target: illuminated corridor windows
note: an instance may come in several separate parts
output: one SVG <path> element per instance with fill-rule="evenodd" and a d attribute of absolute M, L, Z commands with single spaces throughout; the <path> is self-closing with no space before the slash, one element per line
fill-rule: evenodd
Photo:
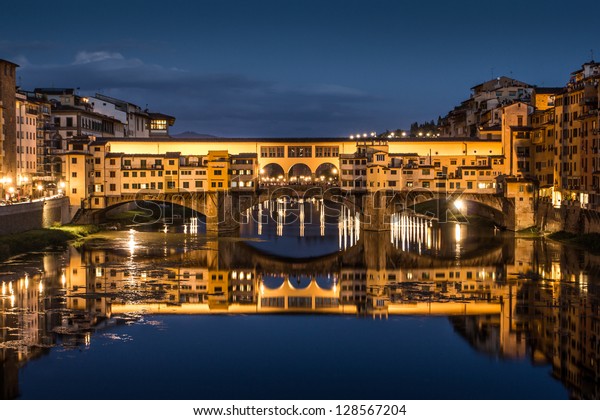
<path fill-rule="evenodd" d="M 339 155 L 339 147 L 337 146 L 316 146 L 315 149 L 315 157 L 338 157 Z"/>
<path fill-rule="evenodd" d="M 284 146 L 265 146 L 261 147 L 261 157 L 266 158 L 284 157 Z"/>
<path fill-rule="evenodd" d="M 288 146 L 288 158 L 297 158 L 312 157 L 312 146 Z"/>

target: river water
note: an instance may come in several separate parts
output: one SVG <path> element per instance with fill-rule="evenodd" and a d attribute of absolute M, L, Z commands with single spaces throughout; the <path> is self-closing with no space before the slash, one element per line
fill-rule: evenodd
<path fill-rule="evenodd" d="M 99 233 L 82 248 L 24 254 L 0 265 L 0 390 L 3 398 L 46 399 L 598 399 L 599 395 L 600 316 L 599 311 L 600 257 L 541 239 L 520 238 L 479 223 L 443 223 L 409 214 L 394 215 L 390 231 L 365 231 L 348 209 L 320 201 L 297 203 L 272 201 L 250 211 L 238 237 L 208 237 L 199 226 L 133 226 L 130 230 Z"/>

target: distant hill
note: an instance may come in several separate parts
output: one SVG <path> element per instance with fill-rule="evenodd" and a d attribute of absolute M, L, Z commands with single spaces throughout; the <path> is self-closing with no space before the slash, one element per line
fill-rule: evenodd
<path fill-rule="evenodd" d="M 203 134 L 191 131 L 187 131 L 180 133 L 172 135 L 171 136 L 171 137 L 176 138 L 218 138 L 218 136 L 216 136 L 208 134 Z"/>

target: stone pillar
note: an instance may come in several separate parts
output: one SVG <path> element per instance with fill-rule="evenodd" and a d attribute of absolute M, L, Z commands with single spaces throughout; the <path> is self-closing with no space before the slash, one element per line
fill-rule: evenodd
<path fill-rule="evenodd" d="M 362 213 L 363 229 L 368 230 L 381 231 L 390 230 L 389 216 L 387 213 L 387 199 L 386 192 L 382 190 L 374 192 L 371 192 L 362 197 Z"/>
<path fill-rule="evenodd" d="M 229 193 L 220 191 L 210 192 L 205 193 L 205 205 L 204 205 L 206 220 L 206 226 L 207 234 L 222 235 L 236 234 L 239 229 L 239 219 L 240 215 L 236 208 L 234 201 L 234 197 Z"/>

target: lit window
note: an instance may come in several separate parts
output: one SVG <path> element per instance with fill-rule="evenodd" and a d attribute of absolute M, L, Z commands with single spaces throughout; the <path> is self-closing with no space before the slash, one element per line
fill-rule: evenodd
<path fill-rule="evenodd" d="M 151 129 L 154 130 L 166 130 L 167 128 L 167 121 L 165 120 L 152 120 L 151 123 Z"/>

